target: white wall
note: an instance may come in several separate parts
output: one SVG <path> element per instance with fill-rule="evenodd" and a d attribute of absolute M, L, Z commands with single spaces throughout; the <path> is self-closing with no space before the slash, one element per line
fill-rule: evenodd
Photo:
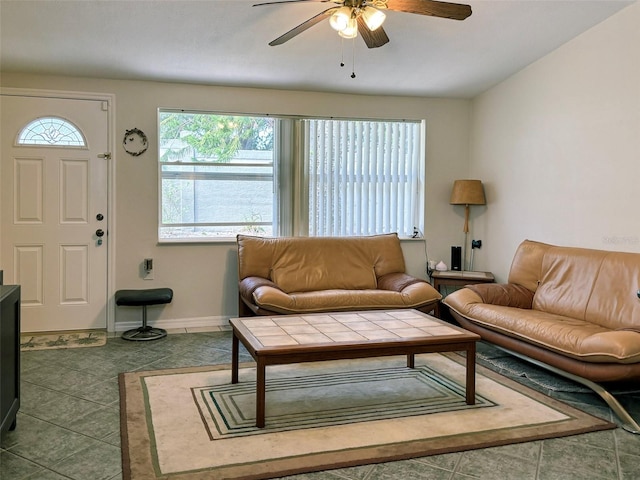
<path fill-rule="evenodd" d="M 116 242 L 115 289 L 169 286 L 174 289 L 174 302 L 162 309 L 150 309 L 149 321 L 161 320 L 166 327 L 171 320 L 181 319 L 182 324 L 215 321 L 231 317 L 237 314 L 237 268 L 234 243 L 166 245 L 157 245 L 157 108 L 162 107 L 209 110 L 228 112 L 341 116 L 347 117 L 427 119 L 427 148 L 426 157 L 427 187 L 425 225 L 431 258 L 449 259 L 449 245 L 460 242 L 462 220 L 448 203 L 451 185 L 454 179 L 464 177 L 468 169 L 468 144 L 471 101 L 465 100 L 432 99 L 401 97 L 377 97 L 161 83 L 39 76 L 2 72 L 2 87 L 34 88 L 84 92 L 113 93 L 116 97 L 116 146 L 114 160 L 116 167 Z M 139 157 L 131 157 L 122 150 L 121 140 L 125 130 L 137 127 L 147 134 L 151 147 Z M 406 242 L 404 246 L 409 272 L 425 275 L 424 242 Z M 140 264 L 145 257 L 154 257 L 154 281 L 143 281 L 140 276 Z M 139 311 L 119 308 L 116 319 L 121 328 L 125 322 L 139 322 Z"/>
<path fill-rule="evenodd" d="M 640 2 L 628 7 L 497 86 L 474 99 L 470 148 L 470 174 L 484 181 L 488 203 L 485 211 L 474 216 L 472 237 L 484 239 L 483 248 L 476 252 L 476 269 L 492 270 L 500 281 L 505 281 L 515 249 L 523 239 L 533 239 L 554 244 L 636 252 L 640 251 L 640 70 Z"/>

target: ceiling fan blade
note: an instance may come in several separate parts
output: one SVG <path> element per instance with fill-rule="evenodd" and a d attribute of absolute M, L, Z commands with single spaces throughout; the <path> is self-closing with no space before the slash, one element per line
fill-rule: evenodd
<path fill-rule="evenodd" d="M 286 42 L 320 22 L 324 20 L 336 10 L 336 7 L 332 7 L 322 12 L 311 18 L 277 38 L 269 43 L 270 46 L 280 45 Z"/>
<path fill-rule="evenodd" d="M 469 5 L 444 2 L 432 0 L 386 0 L 386 5 L 387 9 L 397 11 L 459 20 L 463 20 L 471 15 L 472 11 Z"/>
<path fill-rule="evenodd" d="M 389 42 L 389 39 L 387 35 L 382 26 L 378 27 L 375 31 L 370 30 L 361 15 L 357 20 L 358 24 L 358 30 L 368 48 L 377 48 L 382 46 Z"/>
<path fill-rule="evenodd" d="M 278 1 L 274 1 L 259 3 L 253 5 L 251 5 L 255 7 L 258 6 L 271 5 L 289 3 L 324 3 L 334 1 L 332 0 L 276 0 Z"/>

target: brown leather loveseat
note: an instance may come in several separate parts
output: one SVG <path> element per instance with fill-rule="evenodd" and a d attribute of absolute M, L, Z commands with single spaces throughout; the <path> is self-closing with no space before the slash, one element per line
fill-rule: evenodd
<path fill-rule="evenodd" d="M 512 263 L 507 284 L 470 285 L 447 296 L 444 301 L 454 318 L 465 328 L 481 335 L 483 339 L 527 360 L 586 385 L 598 393 L 624 422 L 624 428 L 635 433 L 640 433 L 639 425 L 604 387 L 603 383 L 626 380 L 640 384 L 640 303 L 638 290 L 640 286 L 640 254 L 555 246 L 526 240 L 518 248 Z"/>
<path fill-rule="evenodd" d="M 354 237 L 289 237 L 271 238 L 241 235 L 237 236 L 239 279 L 239 315 L 244 316 L 255 314 L 261 315 L 290 314 L 401 308 L 406 309 L 417 309 L 427 312 L 432 311 L 442 296 L 426 281 L 406 274 L 404 258 L 397 233 L 372 236 Z"/>

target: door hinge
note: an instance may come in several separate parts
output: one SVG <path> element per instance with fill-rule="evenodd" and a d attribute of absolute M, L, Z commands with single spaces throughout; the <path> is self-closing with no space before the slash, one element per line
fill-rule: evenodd
<path fill-rule="evenodd" d="M 110 152 L 106 152 L 102 154 L 98 154 L 98 158 L 102 158 L 108 160 L 112 159 L 111 158 L 111 154 Z"/>

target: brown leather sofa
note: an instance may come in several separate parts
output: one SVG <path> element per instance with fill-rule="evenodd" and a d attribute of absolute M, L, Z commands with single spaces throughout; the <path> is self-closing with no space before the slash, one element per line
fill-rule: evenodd
<path fill-rule="evenodd" d="M 426 281 L 406 274 L 404 258 L 397 233 L 363 237 L 290 237 L 270 238 L 242 235 L 237 236 L 239 276 L 239 312 L 240 316 L 309 313 L 401 308 L 406 309 L 416 309 L 426 312 L 432 311 L 442 296 Z"/>
<path fill-rule="evenodd" d="M 638 297 L 640 285 L 640 254 L 555 246 L 527 240 L 518 247 L 512 263 L 507 284 L 470 285 L 447 296 L 444 300 L 454 318 L 465 328 L 481 335 L 483 339 L 527 360 L 586 385 L 598 393 L 624 422 L 624 429 L 640 434 L 640 426 L 605 388 L 602 383 L 618 381 L 629 381 L 640 386 L 640 301 Z"/>

